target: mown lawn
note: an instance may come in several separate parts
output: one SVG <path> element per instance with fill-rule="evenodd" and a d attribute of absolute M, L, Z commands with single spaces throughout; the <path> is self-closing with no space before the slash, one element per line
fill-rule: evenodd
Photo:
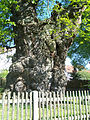
<path fill-rule="evenodd" d="M 12 114 L 13 108 L 12 110 L 12 106 L 11 104 L 9 110 L 8 111 L 7 104 L 6 106 L 5 104 L 4 113 L 4 120 L 7 120 L 7 117 L 8 113 L 6 112 L 9 111 L 9 115 L 9 119 L 8 120 L 12 120 Z M 14 120 L 17 120 L 17 115 L 18 113 L 19 119 L 20 120 L 21 120 L 21 104 L 19 107 L 19 111 L 17 112 L 17 105 L 15 105 L 14 110 Z M 28 104 L 28 107 L 27 112 L 28 110 L 27 115 L 27 120 L 29 120 L 30 112 L 30 106 Z M 2 116 L 2 106 L 0 104 L 0 120 L 1 120 Z M 24 105 L 23 112 L 23 120 L 25 120 L 25 107 Z"/>
<path fill-rule="evenodd" d="M 66 120 L 68 120 L 67 117 L 72 115 L 73 117 L 75 113 L 75 116 L 76 115 L 80 115 L 80 110 L 83 117 L 84 114 L 86 114 L 86 108 L 84 103 L 83 101 L 80 108 L 79 104 L 79 100 L 77 105 L 76 103 L 74 107 L 73 100 L 70 104 L 70 101 L 67 107 L 67 101 L 64 106 L 64 102 L 61 107 L 61 104 L 59 104 L 60 106 L 58 107 L 57 103 L 55 107 L 54 106 L 52 103 L 52 111 L 51 108 L 50 104 L 48 104 L 48 108 L 47 110 L 46 105 L 44 105 L 44 109 L 43 111 L 43 107 L 42 105 L 40 109 L 38 109 L 39 113 L 41 113 L 41 116 L 42 120 L 45 118 L 45 120 L 46 120 L 47 116 L 47 112 L 48 114 L 48 119 L 50 120 L 50 115 L 52 116 L 52 120 L 53 120 L 56 115 L 56 118 L 58 118 L 58 114 L 59 112 L 59 116 L 62 117 L 62 114 L 64 118 L 66 115 Z M 4 112 L 4 120 L 7 120 L 7 111 L 9 111 L 9 120 L 12 120 L 12 114 L 13 108 L 12 110 L 12 106 L 11 104 L 9 110 L 7 105 L 5 105 Z M 21 113 L 22 109 L 21 111 L 22 108 L 20 103 L 18 112 L 17 111 L 17 105 L 15 105 L 14 110 L 14 120 L 17 120 L 17 113 L 18 113 L 19 119 L 20 120 L 21 120 Z M 28 120 L 30 119 L 30 106 L 28 103 L 27 108 L 27 109 L 26 111 L 26 107 L 24 103 L 23 112 L 23 120 L 25 120 L 25 115 L 27 110 L 27 119 Z M 2 107 L 0 104 L 0 120 L 1 120 L 2 112 Z M 90 105 L 88 101 L 88 107 L 90 110 Z M 90 111 L 88 111 L 88 114 L 90 114 Z M 75 112 L 74 111 L 75 109 Z"/>

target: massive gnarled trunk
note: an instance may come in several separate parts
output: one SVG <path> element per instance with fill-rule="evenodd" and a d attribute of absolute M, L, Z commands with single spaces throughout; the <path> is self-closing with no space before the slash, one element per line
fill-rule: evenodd
<path fill-rule="evenodd" d="M 13 5 L 12 9 L 12 13 L 13 15 L 11 19 L 16 23 L 16 27 L 13 28 L 15 33 L 17 34 L 17 35 L 14 40 L 16 45 L 16 53 L 13 58 L 13 62 L 11 66 L 10 67 L 9 73 L 7 77 L 7 88 L 10 87 L 13 91 L 40 90 L 55 90 L 60 90 L 65 88 L 67 81 L 65 74 L 65 61 L 68 49 L 70 46 L 75 36 L 75 35 L 70 38 L 69 39 L 64 36 L 64 33 L 57 39 L 56 40 L 55 33 L 50 34 L 50 30 L 51 31 L 57 27 L 55 19 L 53 15 L 52 16 L 51 18 L 47 20 L 39 21 L 37 18 L 36 11 L 35 9 L 36 5 L 30 3 L 22 2 L 18 5 L 20 5 L 20 8 L 18 12 L 16 12 Z"/>

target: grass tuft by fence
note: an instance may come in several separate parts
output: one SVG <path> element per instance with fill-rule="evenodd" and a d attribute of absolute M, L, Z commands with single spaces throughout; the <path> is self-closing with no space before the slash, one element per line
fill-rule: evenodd
<path fill-rule="evenodd" d="M 2 98 L 0 101 L 0 120 L 89 120 L 90 116 L 90 95 L 89 91 L 69 91 L 61 92 L 63 91 L 57 92 L 40 92 L 34 91 L 29 93 L 28 92 L 24 93 L 18 93 L 17 96 L 14 92 L 12 96 L 11 97 L 11 93 L 5 94 L 4 92 Z"/>

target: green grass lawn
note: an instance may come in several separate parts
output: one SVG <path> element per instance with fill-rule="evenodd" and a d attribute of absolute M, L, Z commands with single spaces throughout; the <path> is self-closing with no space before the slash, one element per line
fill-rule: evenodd
<path fill-rule="evenodd" d="M 60 119 L 63 115 L 64 118 L 66 115 L 66 119 L 69 115 L 69 118 L 72 114 L 72 116 L 77 115 L 75 116 L 80 115 L 80 110 L 81 110 L 81 114 L 84 115 L 86 114 L 85 105 L 81 105 L 81 109 L 79 106 L 79 105 L 76 106 L 75 104 L 75 115 L 74 112 L 74 107 L 72 103 L 72 109 L 69 103 L 69 105 L 68 109 L 66 105 L 65 108 L 63 104 L 62 108 L 61 110 L 61 106 L 60 104 L 59 111 L 59 115 Z M 54 107 L 52 107 L 52 118 L 54 118 L 56 116 L 57 119 L 58 117 L 58 106 L 56 106 L 55 111 L 54 113 Z M 47 113 L 46 111 L 47 111 L 45 107 L 44 112 L 44 116 L 46 119 Z M 50 105 L 48 109 L 48 115 L 50 119 L 50 113 L 51 115 L 50 110 Z M 41 117 L 43 120 L 43 110 L 41 107 Z M 88 111 L 88 114 L 90 114 L 90 111 Z M 78 111 L 77 109 L 78 106 Z M 69 113 L 68 111 L 69 109 Z M 55 115 L 55 114 L 56 114 L 57 115 Z"/>
<path fill-rule="evenodd" d="M 8 74 L 8 70 L 5 70 L 1 72 L 0 75 L 1 78 L 6 78 L 7 74 Z"/>
<path fill-rule="evenodd" d="M 1 72 L 0 75 L 0 100 L 2 96 L 2 94 L 4 91 L 6 83 L 6 77 L 8 73 L 8 72 L 9 71 L 5 70 Z"/>
<path fill-rule="evenodd" d="M 57 103 L 55 108 L 54 108 L 52 103 L 52 118 L 51 120 L 55 119 L 54 118 L 54 115 L 57 119 L 58 117 L 58 112 L 60 117 L 63 115 L 64 118 L 66 116 L 65 120 L 69 120 L 68 119 L 67 117 L 73 115 L 74 117 L 74 109 L 75 111 L 75 115 L 79 115 L 78 114 L 80 115 L 80 111 L 81 109 L 81 113 L 82 115 L 86 114 L 85 101 L 81 101 L 81 108 L 79 105 L 79 98 L 77 102 L 76 97 L 75 100 L 75 106 L 74 108 L 73 98 L 72 101 L 70 99 L 69 97 L 68 105 L 69 105 L 67 108 L 67 101 L 66 99 L 65 104 L 65 106 L 63 101 L 62 103 L 62 107 L 60 103 L 59 110 L 58 107 Z M 47 109 L 48 111 L 48 120 L 49 120 L 50 120 L 50 119 L 51 111 L 51 107 L 49 103 L 48 106 L 48 110 L 44 104 L 44 111 L 42 107 L 41 106 L 40 111 L 38 108 L 39 114 L 41 111 L 41 116 L 42 120 L 47 120 L 46 117 L 47 119 Z M 4 120 L 7 120 L 7 110 L 9 113 L 9 120 L 12 120 L 12 113 L 13 109 L 12 104 L 10 104 L 10 108 L 9 110 L 7 105 L 6 103 L 4 110 Z M 21 114 L 22 112 L 21 107 L 21 103 L 19 106 L 19 111 L 17 111 L 17 105 L 15 105 L 14 110 L 14 120 L 17 120 L 17 112 L 19 116 L 19 120 L 21 120 Z M 30 118 L 30 106 L 28 103 L 27 110 L 27 120 L 31 119 Z M 24 104 L 23 113 L 23 120 L 25 120 L 26 114 L 25 116 L 26 110 L 26 108 Z M 5 78 L 8 72 L 6 70 L 4 73 L 0 74 L 0 77 L 1 75 L 4 79 Z M 4 87 L 1 87 L 0 90 L 0 99 L 1 99 L 3 91 L 4 91 Z M 87 104 L 88 104 L 87 106 L 88 110 L 88 114 L 90 114 L 90 101 L 88 101 Z M 2 116 L 2 106 L 0 103 L 0 120 L 1 120 Z M 55 109 L 55 113 L 54 111 Z M 69 109 L 69 113 L 68 111 Z"/>
<path fill-rule="evenodd" d="M 14 110 L 14 120 L 17 120 L 17 115 L 18 112 L 19 119 L 20 120 L 21 120 L 21 104 L 19 107 L 19 111 L 17 112 L 17 105 L 15 105 Z M 4 120 L 7 120 L 7 113 L 8 109 L 6 104 L 4 110 Z M 10 105 L 9 112 L 9 120 L 12 120 L 12 113 L 13 109 L 12 111 L 12 105 Z M 30 114 L 30 106 L 28 104 L 28 107 L 27 112 L 28 110 L 27 115 L 27 120 L 29 120 Z M 2 106 L 0 106 L 0 120 L 1 120 L 2 116 Z M 23 120 L 25 120 L 25 106 L 23 109 Z"/>
<path fill-rule="evenodd" d="M 75 108 L 75 115 L 79 115 L 78 114 L 80 115 L 80 110 L 81 110 L 82 115 L 86 114 L 86 110 L 84 102 L 82 102 L 81 107 L 81 109 L 79 106 L 79 99 L 78 101 L 78 105 L 76 105 L 76 103 L 74 108 L 73 102 L 73 100 L 71 104 L 69 102 L 69 104 L 68 108 L 66 103 L 66 105 L 62 104 L 62 107 L 60 103 L 59 110 L 58 109 L 58 105 L 55 106 L 55 108 L 54 107 L 52 104 L 52 120 L 53 120 L 56 115 L 56 118 L 58 118 L 58 113 L 59 111 L 59 115 L 61 118 L 62 114 L 64 118 L 66 115 L 66 120 L 68 120 L 67 117 L 73 115 L 74 117 L 74 110 Z M 12 105 L 10 105 L 10 109 L 8 110 L 7 106 L 8 105 L 5 105 L 4 112 L 4 117 L 5 119 L 3 120 L 7 120 L 7 111 L 10 111 L 9 112 L 9 120 L 12 120 L 12 112 L 13 108 L 12 110 Z M 45 105 L 44 107 L 44 111 L 42 107 L 40 109 L 41 116 L 42 120 L 45 118 L 45 120 L 46 120 L 47 116 L 47 109 Z M 30 114 L 30 106 L 28 103 L 27 108 L 27 120 L 29 120 Z M 15 105 L 14 110 L 14 120 L 17 120 L 17 105 Z M 48 120 L 50 120 L 51 110 L 50 112 L 51 107 L 49 103 L 48 108 Z M 21 120 L 21 105 L 19 105 L 19 113 L 18 111 L 19 116 L 19 120 Z M 26 108 L 24 104 L 23 111 L 23 120 L 25 120 L 25 114 Z M 0 120 L 1 120 L 2 112 L 2 107 L 0 104 Z M 88 101 L 88 106 L 90 110 L 90 105 Z M 88 111 L 88 114 L 90 114 L 90 111 Z M 55 113 L 54 110 L 54 108 L 55 109 Z M 68 112 L 69 109 L 69 114 Z M 78 110 L 77 108 L 78 106 Z M 39 109 L 38 110 L 39 112 Z"/>

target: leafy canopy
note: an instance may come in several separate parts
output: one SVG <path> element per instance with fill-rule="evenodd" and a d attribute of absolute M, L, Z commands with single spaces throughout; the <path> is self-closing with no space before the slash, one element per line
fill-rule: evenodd
<path fill-rule="evenodd" d="M 70 48 L 68 52 L 68 56 L 72 59 L 72 63 L 75 67 L 79 67 L 77 66 L 81 65 L 85 66 L 90 59 L 90 7 L 89 5 L 83 14 L 82 17 L 82 23 L 81 23 L 79 31 L 76 38 L 74 39 L 73 43 Z"/>
<path fill-rule="evenodd" d="M 60 13 L 63 11 L 64 7 L 65 9 L 69 7 L 68 6 L 72 5 L 77 8 L 79 4 L 79 6 L 85 6 L 86 8 L 84 12 L 83 13 L 82 18 L 82 22 L 78 33 L 76 39 L 75 39 L 73 44 L 69 50 L 68 55 L 72 58 L 76 57 L 73 55 L 77 54 L 83 58 L 84 58 L 88 59 L 90 56 L 89 48 L 90 44 L 90 0 L 26 0 L 26 2 L 30 2 L 37 5 L 36 9 L 37 11 L 37 17 L 42 20 L 45 19 L 49 19 L 47 18 L 51 17 L 51 12 L 53 11 L 57 11 L 55 12 Z M 7 44 L 8 41 L 12 41 L 15 36 L 15 34 L 13 32 L 13 26 L 15 26 L 15 23 L 10 20 L 11 15 L 12 17 L 11 9 L 13 4 L 16 4 L 16 8 L 17 12 L 19 10 L 19 6 L 18 3 L 22 0 L 0 0 L 0 43 L 5 44 Z M 78 10 L 76 14 L 75 14 L 73 19 L 71 19 L 70 18 L 67 12 L 66 13 L 61 15 L 61 16 L 57 18 L 57 24 L 58 28 L 59 28 L 61 23 L 63 22 L 67 27 L 63 28 L 61 32 L 60 29 L 55 29 L 54 28 L 54 32 L 57 32 L 56 39 L 58 39 L 58 38 L 63 31 L 68 31 L 68 29 L 72 29 L 72 31 L 75 27 L 74 25 L 70 24 L 71 22 L 71 20 L 75 21 L 77 18 L 79 14 L 79 12 Z M 73 36 L 74 32 L 73 30 L 73 33 L 67 34 L 67 32 L 65 33 L 66 35 L 66 39 L 67 37 L 69 38 Z M 58 1 L 62 3 L 62 5 L 61 9 L 57 9 L 59 8 L 59 5 L 56 4 L 56 1 Z M 85 50 L 83 51 L 87 51 L 88 55 L 83 54 L 86 52 L 82 52 L 83 47 Z M 88 47 L 88 49 L 84 46 L 87 45 Z M 46 10 L 47 12 L 47 13 L 45 12 Z M 44 16 L 44 18 L 41 17 Z M 77 4 L 74 4 L 75 3 Z M 74 53 L 76 54 L 73 54 Z M 75 62 L 75 59 L 74 60 Z"/>

